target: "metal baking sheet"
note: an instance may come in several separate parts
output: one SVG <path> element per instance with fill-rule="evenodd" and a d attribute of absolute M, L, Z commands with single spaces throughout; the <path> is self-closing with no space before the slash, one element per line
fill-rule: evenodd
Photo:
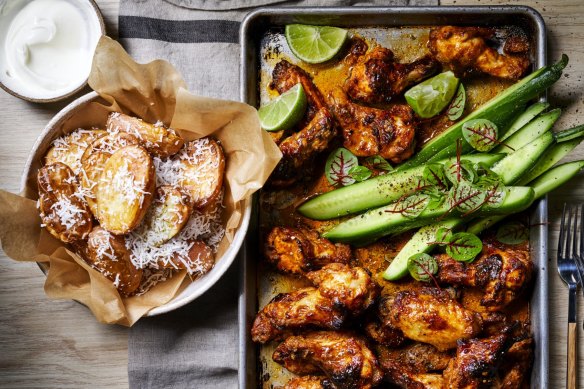
<path fill-rule="evenodd" d="M 520 6 L 491 6 L 487 7 L 367 7 L 333 8 L 324 7 L 312 8 L 264 8 L 250 13 L 243 22 L 240 30 L 241 52 L 241 100 L 253 106 L 259 106 L 260 100 L 259 82 L 260 70 L 260 42 L 265 33 L 270 29 L 293 23 L 299 23 L 345 27 L 393 27 L 446 25 L 503 26 L 515 25 L 524 29 L 532 39 L 534 67 L 538 68 L 546 65 L 546 34 L 544 21 L 539 13 L 530 7 Z M 547 388 L 549 375 L 548 328 L 548 290 L 547 247 L 548 238 L 547 219 L 547 199 L 542 199 L 532 207 L 530 216 L 531 224 L 530 238 L 531 256 L 536 269 L 534 286 L 530 302 L 530 315 L 532 332 L 536 343 L 535 358 L 532 370 L 531 388 Z M 258 212 L 256 198 L 247 238 L 241 252 L 241 272 L 239 306 L 239 388 L 258 388 L 258 347 L 251 341 L 250 329 L 258 308 L 256 263 L 260 255 L 259 251 Z"/>

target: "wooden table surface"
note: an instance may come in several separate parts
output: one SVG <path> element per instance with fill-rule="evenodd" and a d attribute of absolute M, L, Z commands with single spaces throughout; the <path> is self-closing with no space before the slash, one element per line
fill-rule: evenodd
<path fill-rule="evenodd" d="M 127 387 L 127 328 L 98 324 L 87 309 L 74 302 L 48 300 L 43 293 L 44 277 L 35 264 L 16 263 L 0 252 L 0 387 L 42 388 Z M 512 4 L 528 4 L 542 13 L 548 28 L 549 61 L 556 61 L 563 52 L 571 57 L 563 78 L 551 89 L 550 101 L 565 112 L 556 128 L 566 128 L 584 122 L 584 5 L 581 0 L 513 1 Z M 0 188 L 16 193 L 26 158 L 37 136 L 48 121 L 65 103 L 45 105 L 26 103 L 0 90 Z M 563 387 L 565 380 L 566 354 L 567 290 L 555 273 L 555 264 L 549 266 L 550 276 L 550 388 Z M 555 259 L 560 209 L 565 201 L 584 203 L 584 175 L 580 175 L 549 197 L 551 239 L 549 257 Z M 111 36 L 117 36 L 118 0 L 103 0 L 98 2 L 106 20 L 108 31 Z M 581 323 L 584 318 L 584 298 L 578 293 L 580 312 L 578 325 L 580 386 L 584 388 L 584 334 Z M 443 0 L 442 5 L 483 5 L 504 4 L 509 2 L 484 0 Z M 570 155 L 570 159 L 584 159 L 584 145 Z"/>

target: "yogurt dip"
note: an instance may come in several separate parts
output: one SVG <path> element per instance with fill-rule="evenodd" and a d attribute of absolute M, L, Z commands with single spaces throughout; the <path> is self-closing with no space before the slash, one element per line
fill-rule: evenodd
<path fill-rule="evenodd" d="M 90 1 L 71 0 L 0 0 L 0 82 L 7 88 L 19 95 L 32 100 L 50 100 L 65 96 L 83 87 L 89 75 L 94 51 L 103 30 L 97 13 Z"/>

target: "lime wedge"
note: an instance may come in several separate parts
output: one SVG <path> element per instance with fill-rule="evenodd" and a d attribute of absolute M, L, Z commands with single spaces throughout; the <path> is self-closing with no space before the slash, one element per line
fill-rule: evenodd
<path fill-rule="evenodd" d="M 429 118 L 435 116 L 448 106 L 455 94 L 460 80 L 450 71 L 448 71 L 437 75 L 421 83 L 416 85 L 407 91 L 404 95 L 407 102 L 418 115 L 422 118 Z"/>
<path fill-rule="evenodd" d="M 285 34 L 288 44 L 295 56 L 304 61 L 310 63 L 322 63 L 334 57 L 339 51 L 343 45 L 347 37 L 347 30 L 335 27 L 305 25 L 297 24 L 286 25 Z"/>
<path fill-rule="evenodd" d="M 262 128 L 267 131 L 276 131 L 290 128 L 300 121 L 304 115 L 307 105 L 307 100 L 306 95 L 301 84 L 299 82 L 287 91 L 259 109 L 258 112 Z"/>

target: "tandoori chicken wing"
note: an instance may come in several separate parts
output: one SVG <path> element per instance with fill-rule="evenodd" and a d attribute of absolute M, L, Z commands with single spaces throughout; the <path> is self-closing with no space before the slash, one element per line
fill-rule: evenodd
<path fill-rule="evenodd" d="M 337 389 L 327 378 L 323 376 L 318 376 L 310 375 L 308 376 L 304 376 L 296 377 L 287 382 L 283 389 Z"/>
<path fill-rule="evenodd" d="M 398 293 L 392 303 L 388 301 L 392 305 L 388 308 L 391 324 L 401 330 L 406 337 L 421 342 L 430 344 L 442 351 L 455 348 L 458 340 L 475 337 L 482 330 L 482 320 L 479 314 L 466 309 L 459 303 L 451 297 L 449 293 L 441 289 L 427 287 L 415 290 L 402 291 Z"/>
<path fill-rule="evenodd" d="M 367 46 L 363 41 L 355 40 L 350 51 L 350 61 L 355 63 L 351 70 L 349 76 L 344 85 L 344 90 L 352 100 L 368 104 L 389 102 L 393 97 L 401 94 L 409 87 L 436 73 L 440 67 L 439 62 L 427 55 L 411 63 L 400 63 L 396 61 L 394 54 L 390 49 L 379 46 L 373 48 L 367 52 Z"/>
<path fill-rule="evenodd" d="M 324 266 L 322 269 L 308 273 L 306 276 L 319 290 L 321 294 L 329 298 L 336 304 L 342 306 L 354 315 L 359 315 L 372 305 L 379 294 L 379 287 L 364 268 L 358 267 L 350 267 L 347 265 L 339 263 L 333 263 Z"/>
<path fill-rule="evenodd" d="M 361 157 L 379 155 L 393 162 L 398 163 L 410 157 L 414 151 L 417 123 L 412 109 L 407 105 L 394 105 L 387 109 L 380 109 L 363 106 L 351 102 L 341 90 L 334 90 L 329 97 L 332 111 L 342 130 L 344 146 L 354 154 Z"/>
<path fill-rule="evenodd" d="M 367 389 L 375 386 L 381 381 L 383 374 L 378 365 L 376 357 L 368 347 L 363 339 L 348 332 L 330 331 L 318 331 L 299 336 L 292 336 L 288 338 L 276 348 L 273 354 L 273 360 L 282 365 L 295 374 L 305 374 L 324 373 L 337 389 Z"/>
<path fill-rule="evenodd" d="M 320 237 L 316 231 L 301 228 L 279 227 L 274 227 L 268 235 L 264 248 L 264 254 L 268 261 L 274 265 L 281 271 L 288 273 L 301 274 L 318 269 L 327 264 L 332 263 L 339 263 L 348 264 L 352 256 L 350 246 L 340 243 L 334 244 L 327 239 Z"/>
<path fill-rule="evenodd" d="M 511 346 L 507 352 L 499 370 L 500 383 L 500 387 L 504 389 L 520 389 L 528 387 L 528 383 L 530 371 L 530 367 L 533 361 L 533 349 L 534 345 L 533 338 L 530 337 L 516 342 Z"/>
<path fill-rule="evenodd" d="M 505 44 L 503 48 L 507 53 L 501 54 L 494 48 L 488 45 L 488 41 L 494 39 L 496 31 L 492 28 L 478 27 L 467 27 L 444 26 L 431 29 L 429 38 L 428 47 L 437 60 L 450 66 L 455 73 L 462 76 L 469 72 L 476 71 L 505 79 L 517 80 L 524 75 L 530 66 L 529 51 L 529 43 L 518 34 L 508 39 L 510 44 Z"/>
<path fill-rule="evenodd" d="M 345 313 L 328 298 L 324 296 L 315 288 L 307 287 L 288 293 L 279 294 L 258 313 L 255 319 L 251 331 L 253 342 L 265 343 L 269 341 L 282 338 L 292 333 L 305 329 L 316 328 L 339 329 L 345 320 Z"/>

